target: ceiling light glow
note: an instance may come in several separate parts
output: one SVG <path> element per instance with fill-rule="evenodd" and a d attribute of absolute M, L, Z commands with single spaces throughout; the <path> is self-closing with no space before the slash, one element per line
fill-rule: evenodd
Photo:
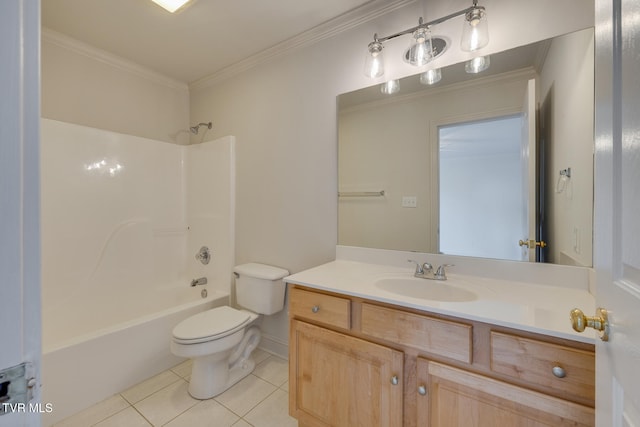
<path fill-rule="evenodd" d="M 189 0 L 152 0 L 152 1 L 171 13 L 175 12 L 189 2 Z"/>

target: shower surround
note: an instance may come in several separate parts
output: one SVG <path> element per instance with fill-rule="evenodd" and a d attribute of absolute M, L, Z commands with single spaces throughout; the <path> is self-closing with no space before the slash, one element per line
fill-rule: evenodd
<path fill-rule="evenodd" d="M 228 303 L 232 277 L 234 232 L 235 142 L 232 136 L 192 146 L 182 146 L 46 119 L 41 124 L 42 303 L 43 314 L 43 401 L 53 404 L 53 412 L 44 416 L 44 423 L 48 425 L 170 367 L 181 361 L 170 353 L 171 328 L 181 320 L 199 311 Z M 203 245 L 210 248 L 212 261 L 204 266 L 194 256 Z M 207 276 L 207 286 L 190 287 L 191 279 Z M 200 296 L 203 289 L 207 291 L 207 298 Z"/>

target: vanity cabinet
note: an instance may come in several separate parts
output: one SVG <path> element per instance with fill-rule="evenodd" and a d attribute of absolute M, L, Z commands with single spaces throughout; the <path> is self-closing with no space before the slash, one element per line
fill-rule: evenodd
<path fill-rule="evenodd" d="M 593 345 L 442 315 L 294 285 L 290 289 L 290 335 L 289 358 L 290 380 L 290 414 L 299 420 L 299 426 L 432 426 L 436 427 L 478 426 L 594 426 L 595 353 Z"/>
<path fill-rule="evenodd" d="M 290 412 L 299 422 L 299 426 L 403 426 L 403 390 L 402 385 L 404 354 L 400 351 L 343 333 L 351 330 L 351 309 L 352 303 L 350 299 L 296 288 L 291 290 L 289 309 L 291 318 L 290 325 L 290 388 L 296 392 L 290 394 Z"/>
<path fill-rule="evenodd" d="M 417 426 L 455 427 L 460 426 L 491 427 L 500 426 L 517 427 L 550 426 L 593 426 L 595 422 L 593 408 L 588 407 L 514 385 L 485 376 L 424 359 L 418 357 L 417 366 L 418 387 Z"/>
<path fill-rule="evenodd" d="M 290 395 L 291 412 L 302 426 L 402 426 L 402 410 L 403 394 L 402 383 L 404 356 L 402 352 L 393 349 L 300 321 L 294 320 L 291 324 L 291 333 L 294 345 L 292 365 L 291 387 L 297 391 Z"/>

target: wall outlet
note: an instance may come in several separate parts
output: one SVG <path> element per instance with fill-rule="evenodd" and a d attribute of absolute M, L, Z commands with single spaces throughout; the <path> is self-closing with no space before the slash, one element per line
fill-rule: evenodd
<path fill-rule="evenodd" d="M 403 196 L 402 199 L 402 207 L 409 208 L 416 208 L 417 206 L 417 197 L 415 196 Z"/>

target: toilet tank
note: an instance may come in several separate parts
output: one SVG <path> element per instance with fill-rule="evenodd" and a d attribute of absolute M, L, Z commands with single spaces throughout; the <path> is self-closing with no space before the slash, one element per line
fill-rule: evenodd
<path fill-rule="evenodd" d="M 256 313 L 268 315 L 273 314 L 282 310 L 284 306 L 285 284 L 281 279 L 290 274 L 288 270 L 268 265 L 256 263 L 248 263 L 239 265 L 234 268 L 236 288 L 236 295 L 237 303 L 241 306 Z"/>

